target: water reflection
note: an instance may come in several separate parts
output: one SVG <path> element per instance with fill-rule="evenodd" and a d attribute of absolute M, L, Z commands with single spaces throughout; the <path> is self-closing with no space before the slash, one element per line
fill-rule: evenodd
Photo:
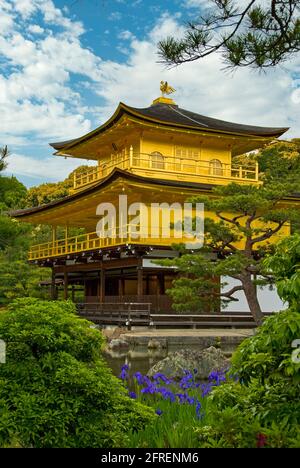
<path fill-rule="evenodd" d="M 130 349 L 122 350 L 105 350 L 103 353 L 104 358 L 115 375 L 119 376 L 121 368 L 124 364 L 128 364 L 131 375 L 138 371 L 145 375 L 157 362 L 163 359 L 169 354 L 179 350 L 178 345 L 169 345 L 168 349 L 149 349 L 146 347 L 140 346 L 136 346 Z M 199 345 L 195 344 L 196 345 L 189 345 L 187 349 L 195 350 L 199 350 Z M 229 355 L 232 353 L 233 349 L 229 349 L 223 350 Z"/>
<path fill-rule="evenodd" d="M 130 373 L 134 373 L 138 371 L 144 374 L 148 372 L 150 368 L 158 362 L 166 357 L 170 351 L 170 349 L 149 350 L 147 347 L 137 347 L 127 350 L 105 350 L 103 354 L 104 358 L 113 371 L 116 376 L 119 376 L 121 367 L 125 364 L 128 364 L 130 369 Z"/>

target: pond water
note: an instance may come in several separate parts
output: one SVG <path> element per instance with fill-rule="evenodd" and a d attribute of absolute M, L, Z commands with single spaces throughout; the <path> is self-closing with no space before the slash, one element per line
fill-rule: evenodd
<path fill-rule="evenodd" d="M 152 366 L 163 359 L 169 354 L 179 350 L 178 345 L 169 345 L 167 349 L 150 350 L 146 347 L 136 346 L 128 350 L 116 351 L 104 351 L 103 356 L 116 377 L 120 375 L 121 367 L 125 364 L 129 365 L 130 373 L 131 375 L 138 371 L 145 375 L 149 371 Z M 184 349 L 199 350 L 199 345 L 195 344 L 195 345 L 184 346 Z M 232 355 L 233 348 L 224 350 L 228 355 Z"/>

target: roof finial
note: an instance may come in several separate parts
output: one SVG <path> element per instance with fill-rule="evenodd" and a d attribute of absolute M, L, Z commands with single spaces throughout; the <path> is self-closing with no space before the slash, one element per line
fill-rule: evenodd
<path fill-rule="evenodd" d="M 162 93 L 162 97 L 166 97 L 164 96 L 167 95 L 174 93 L 176 90 L 172 87 L 169 85 L 167 81 L 161 81 L 160 84 L 160 89 Z"/>
<path fill-rule="evenodd" d="M 169 95 L 175 92 L 176 90 L 172 87 L 169 85 L 167 81 L 161 81 L 160 84 L 160 88 L 162 95 L 158 98 L 153 101 L 152 105 L 162 104 L 176 106 L 176 103 L 170 98 L 166 96 Z"/>

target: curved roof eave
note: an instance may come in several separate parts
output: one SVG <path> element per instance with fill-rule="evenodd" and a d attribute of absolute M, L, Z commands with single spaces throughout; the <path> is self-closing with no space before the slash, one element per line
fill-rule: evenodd
<path fill-rule="evenodd" d="M 50 143 L 53 148 L 59 152 L 63 150 L 65 151 L 80 143 L 86 141 L 109 128 L 117 122 L 124 113 L 152 123 L 157 123 L 168 126 L 211 132 L 252 137 L 271 138 L 279 137 L 289 129 L 288 127 L 278 128 L 253 126 L 233 123 L 212 118 L 181 109 L 176 106 L 162 105 L 157 105 L 142 109 L 132 107 L 120 102 L 116 110 L 109 120 L 94 130 L 78 138 L 62 142 Z M 208 123 L 202 123 L 196 119 L 204 120 Z M 162 110 L 161 115 L 154 110 Z"/>
<path fill-rule="evenodd" d="M 11 211 L 9 214 L 11 217 L 20 218 L 32 215 L 53 208 L 63 205 L 78 199 L 83 198 L 99 189 L 104 187 L 111 183 L 112 181 L 122 177 L 123 178 L 137 182 L 154 184 L 159 185 L 166 185 L 169 187 L 193 188 L 200 189 L 211 190 L 214 185 L 212 184 L 207 184 L 191 182 L 177 181 L 163 180 L 140 176 L 119 168 L 115 168 L 108 176 L 89 187 L 78 192 L 58 200 L 55 200 L 47 204 L 34 207 Z"/>

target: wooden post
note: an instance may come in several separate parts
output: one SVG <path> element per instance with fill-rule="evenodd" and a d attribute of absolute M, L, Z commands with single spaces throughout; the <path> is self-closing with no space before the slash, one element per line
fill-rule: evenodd
<path fill-rule="evenodd" d="M 159 273 L 158 275 L 157 273 L 157 281 L 158 285 L 157 292 L 158 290 L 158 295 L 163 295 L 165 294 L 164 279 L 164 275 L 163 273 Z"/>
<path fill-rule="evenodd" d="M 65 253 L 68 253 L 68 245 L 69 229 L 67 225 L 65 228 Z"/>
<path fill-rule="evenodd" d="M 125 291 L 125 282 L 123 274 L 123 270 L 121 270 L 121 278 L 119 278 L 118 283 L 118 288 L 119 296 L 121 299 L 124 295 Z"/>
<path fill-rule="evenodd" d="M 65 266 L 64 275 L 64 300 L 67 300 L 68 298 L 68 274 Z"/>
<path fill-rule="evenodd" d="M 99 274 L 99 302 L 101 303 L 105 302 L 105 270 L 103 266 L 103 262 L 101 262 L 101 268 Z"/>
<path fill-rule="evenodd" d="M 51 288 L 51 300 L 56 300 L 56 291 L 55 276 L 55 272 L 53 267 L 52 268 Z"/>
<path fill-rule="evenodd" d="M 140 297 L 143 296 L 143 274 L 142 259 L 139 259 L 139 262 L 137 268 L 137 294 L 138 298 L 142 298 Z"/>
<path fill-rule="evenodd" d="M 52 246 L 51 251 L 52 255 L 56 255 L 57 253 L 57 228 L 56 226 L 52 226 Z"/>
<path fill-rule="evenodd" d="M 131 302 L 128 307 L 128 311 L 127 324 L 127 328 L 130 332 L 131 328 Z"/>
<path fill-rule="evenodd" d="M 133 165 L 133 146 L 131 145 L 129 150 L 130 160 L 130 167 L 134 166 Z"/>

